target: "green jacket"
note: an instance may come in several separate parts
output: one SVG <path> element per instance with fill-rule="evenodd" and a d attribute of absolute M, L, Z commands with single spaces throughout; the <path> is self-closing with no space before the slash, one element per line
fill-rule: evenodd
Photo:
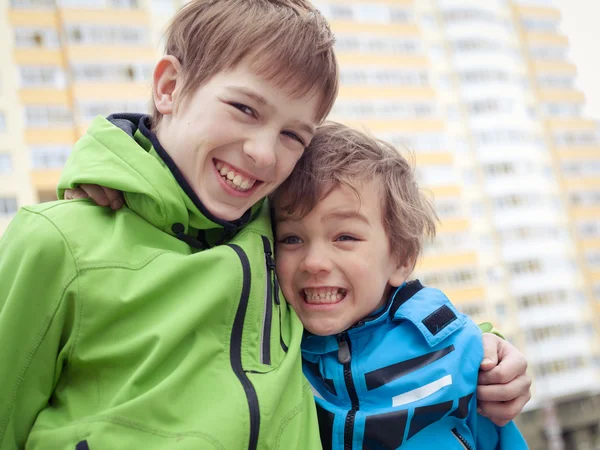
<path fill-rule="evenodd" d="M 59 197 L 65 188 L 83 183 L 95 183 L 125 191 L 127 207 L 115 212 L 86 200 L 52 202 L 24 208 L 16 215 L 0 242 L 0 449 L 57 450 L 186 449 L 321 449 L 313 393 L 302 374 L 300 351 L 302 328 L 300 321 L 280 295 L 273 273 L 271 224 L 266 203 L 250 210 L 236 225 L 210 217 L 148 128 L 148 119 L 134 114 L 95 119 L 88 133 L 77 143 L 59 184 Z"/>

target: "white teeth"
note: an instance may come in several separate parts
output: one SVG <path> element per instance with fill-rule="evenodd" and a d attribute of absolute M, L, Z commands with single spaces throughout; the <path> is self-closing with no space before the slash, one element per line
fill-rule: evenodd
<path fill-rule="evenodd" d="M 319 304 L 323 304 L 336 303 L 344 299 L 346 295 L 346 290 L 342 289 L 328 289 L 320 288 L 316 289 L 308 288 L 303 290 L 304 296 L 307 303 Z"/>
<path fill-rule="evenodd" d="M 245 178 L 243 175 L 235 173 L 234 169 L 231 168 L 224 163 L 219 161 L 214 163 L 217 170 L 224 179 L 227 184 L 231 187 L 235 189 L 240 191 L 244 191 L 248 190 L 253 187 L 257 180 L 249 178 Z"/>

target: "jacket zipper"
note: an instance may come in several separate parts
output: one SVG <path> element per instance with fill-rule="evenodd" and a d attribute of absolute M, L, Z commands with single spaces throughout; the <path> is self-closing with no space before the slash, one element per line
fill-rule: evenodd
<path fill-rule="evenodd" d="M 251 382 L 243 369 L 241 352 L 244 321 L 248 305 L 249 299 L 251 279 L 250 274 L 250 264 L 247 256 L 239 246 L 234 244 L 228 244 L 235 252 L 241 261 L 243 272 L 243 283 L 239 306 L 236 312 L 231 335 L 230 354 L 230 360 L 233 370 L 243 387 L 246 395 L 249 408 L 250 430 L 248 449 L 253 450 L 257 449 L 258 438 L 260 426 L 260 412 L 257 394 Z"/>
<path fill-rule="evenodd" d="M 351 409 L 346 416 L 344 430 L 344 450 L 352 450 L 353 445 L 353 433 L 356 414 L 359 408 L 359 401 L 352 375 L 351 366 L 351 348 L 350 341 L 346 332 L 341 334 L 339 341 L 338 360 L 343 366 L 345 384 L 351 401 Z"/>
<path fill-rule="evenodd" d="M 279 320 L 279 324 L 280 344 L 285 354 L 288 350 L 288 346 L 285 343 L 283 336 L 283 331 L 282 316 L 280 300 L 279 295 L 279 287 L 278 278 L 275 272 L 274 277 L 274 296 L 275 304 L 278 305 Z"/>
<path fill-rule="evenodd" d="M 262 236 L 263 245 L 266 265 L 266 275 L 265 308 L 264 312 L 263 325 L 261 336 L 261 356 L 260 360 L 262 364 L 271 365 L 271 331 L 273 300 L 273 279 L 275 264 L 272 257 L 272 253 L 270 241 L 266 236 Z"/>
<path fill-rule="evenodd" d="M 474 450 L 473 448 L 467 440 L 458 432 L 457 428 L 453 428 L 451 431 L 456 438 L 464 448 L 466 450 Z"/>

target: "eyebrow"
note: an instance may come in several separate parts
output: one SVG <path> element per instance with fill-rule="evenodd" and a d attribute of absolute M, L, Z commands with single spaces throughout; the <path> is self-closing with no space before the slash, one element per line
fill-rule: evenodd
<path fill-rule="evenodd" d="M 244 95 L 252 99 L 262 106 L 266 107 L 272 110 L 276 109 L 261 95 L 255 91 L 241 86 L 229 86 L 229 89 L 242 95 Z M 311 135 L 314 135 L 316 131 L 316 127 L 300 121 L 294 121 L 294 125 L 299 127 L 301 130 L 305 131 Z"/>
<path fill-rule="evenodd" d="M 345 211 L 344 210 L 336 211 L 335 210 L 328 213 L 324 216 L 324 219 L 352 220 L 358 220 L 365 223 L 365 224 L 370 225 L 368 218 L 364 215 L 357 211 L 349 211 L 351 210 Z"/>

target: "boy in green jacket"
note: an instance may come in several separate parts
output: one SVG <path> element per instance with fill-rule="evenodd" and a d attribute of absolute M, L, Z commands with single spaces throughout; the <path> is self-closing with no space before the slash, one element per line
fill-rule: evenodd
<path fill-rule="evenodd" d="M 287 178 L 337 97 L 338 68 L 333 51 L 333 37 L 324 18 L 305 0 L 193 0 L 174 19 L 167 36 L 166 53 L 154 71 L 153 117 L 125 114 L 95 119 L 86 135 L 76 145 L 59 185 L 59 192 L 88 182 L 122 191 L 127 207 L 114 212 L 84 200 L 48 203 L 21 209 L 0 241 L 0 387 L 0 449 L 146 449 L 319 449 L 320 445 L 313 395 L 301 371 L 300 346 L 303 328 L 295 313 L 274 294 L 271 223 L 264 198 Z M 491 371 L 513 379 L 524 371 L 520 356 Z M 512 399 L 527 397 L 528 388 L 517 392 Z"/>

